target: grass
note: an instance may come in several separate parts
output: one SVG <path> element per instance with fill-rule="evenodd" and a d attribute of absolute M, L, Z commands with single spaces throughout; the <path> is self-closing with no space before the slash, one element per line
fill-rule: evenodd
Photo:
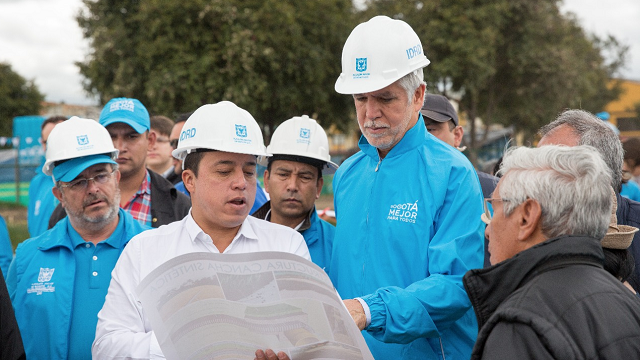
<path fill-rule="evenodd" d="M 16 187 L 15 183 L 0 183 L 0 202 L 13 203 L 16 199 Z M 24 205 L 28 205 L 28 196 L 29 182 L 21 182 L 19 192 L 20 190 L 20 202 Z"/>

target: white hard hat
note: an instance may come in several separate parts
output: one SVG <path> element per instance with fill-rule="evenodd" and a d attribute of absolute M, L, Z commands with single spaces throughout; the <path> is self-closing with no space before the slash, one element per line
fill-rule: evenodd
<path fill-rule="evenodd" d="M 114 146 L 109 133 L 104 126 L 100 125 L 97 121 L 74 116 L 69 119 L 56 125 L 51 132 L 47 140 L 46 159 L 43 169 L 44 173 L 49 176 L 53 174 L 56 162 L 95 155 L 106 154 L 108 157 L 106 161 L 101 161 L 98 159 L 93 159 L 93 164 L 104 162 L 115 163 L 114 161 L 118 155 L 118 151 Z M 86 161 L 83 165 L 87 165 Z"/>
<path fill-rule="evenodd" d="M 356 26 L 349 36 L 343 48 L 342 59 L 342 71 L 335 84 L 336 92 L 344 94 L 360 94 L 379 90 L 393 83 L 409 73 L 427 66 L 430 62 L 425 55 L 420 40 L 415 32 L 405 21 L 395 20 L 385 16 L 377 16 Z"/>
<path fill-rule="evenodd" d="M 267 153 L 273 156 L 282 155 L 314 159 L 325 163 L 322 171 L 324 175 L 333 174 L 339 166 L 330 159 L 328 139 L 324 130 L 314 119 L 311 119 L 306 115 L 298 117 L 294 117 L 285 121 L 278 126 L 274 132 L 269 146 L 267 148 Z M 260 165 L 267 166 L 267 159 L 263 157 L 260 160 Z"/>
<path fill-rule="evenodd" d="M 229 101 L 222 101 L 215 104 L 204 105 L 197 109 L 186 121 L 180 134 L 178 146 L 172 153 L 173 157 L 182 160 L 190 153 L 197 149 L 207 149 L 260 156 L 267 156 L 260 127 L 250 113 Z"/>

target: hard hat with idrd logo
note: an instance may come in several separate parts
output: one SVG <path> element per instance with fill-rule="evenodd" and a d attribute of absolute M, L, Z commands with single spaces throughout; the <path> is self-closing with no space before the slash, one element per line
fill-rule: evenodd
<path fill-rule="evenodd" d="M 229 101 L 222 101 L 215 104 L 204 105 L 197 109 L 186 121 L 180 136 L 177 148 L 171 153 L 176 159 L 183 160 L 190 153 L 202 149 L 206 149 L 260 156 L 267 156 L 260 127 L 250 113 Z"/>
<path fill-rule="evenodd" d="M 303 115 L 286 120 L 277 127 L 272 136 L 271 141 L 267 149 L 267 153 L 274 156 L 281 155 L 318 160 L 322 166 L 322 171 L 323 175 L 329 175 L 334 173 L 339 166 L 330 160 L 329 145 L 327 136 L 324 130 L 315 120 Z M 268 162 L 266 157 L 260 157 L 259 161 L 261 165 L 267 166 Z"/>
<path fill-rule="evenodd" d="M 395 20 L 385 16 L 377 16 L 356 26 L 349 36 L 343 48 L 342 59 L 342 71 L 335 84 L 336 92 L 344 94 L 360 94 L 379 90 L 393 83 L 408 74 L 416 70 L 427 66 L 430 62 L 425 55 L 420 40 L 415 32 L 405 21 Z"/>

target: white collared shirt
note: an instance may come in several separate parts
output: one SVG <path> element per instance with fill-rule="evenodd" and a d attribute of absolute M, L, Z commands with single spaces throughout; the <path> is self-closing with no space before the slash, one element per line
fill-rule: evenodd
<path fill-rule="evenodd" d="M 132 238 L 123 251 L 112 273 L 112 278 L 103 308 L 99 313 L 96 334 L 92 350 L 93 358 L 103 359 L 124 358 L 136 358 L 145 359 L 164 358 L 149 321 L 135 292 L 136 287 L 147 275 L 160 265 L 176 256 L 196 252 L 204 252 L 219 253 L 212 240 L 196 223 L 190 213 L 183 220 L 146 231 Z M 265 251 L 278 251 L 292 253 L 310 260 L 309 252 L 303 237 L 296 231 L 290 228 L 248 216 L 244 221 L 233 241 L 222 253 L 245 253 Z"/>

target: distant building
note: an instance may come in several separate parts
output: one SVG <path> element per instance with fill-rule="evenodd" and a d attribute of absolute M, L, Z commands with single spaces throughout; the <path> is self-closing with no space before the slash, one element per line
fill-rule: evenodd
<path fill-rule="evenodd" d="M 62 103 L 42 102 L 40 115 L 47 117 L 55 115 L 59 115 L 68 117 L 75 116 L 97 120 L 99 119 L 100 112 L 102 108 L 101 106 L 91 106 L 73 105 Z"/>
<path fill-rule="evenodd" d="M 635 108 L 636 104 L 640 104 L 640 81 L 622 79 L 614 81 L 621 81 L 623 91 L 619 99 L 611 102 L 603 109 L 610 114 L 609 121 L 619 129 L 621 138 L 634 137 L 640 137 L 640 114 L 635 112 Z"/>

